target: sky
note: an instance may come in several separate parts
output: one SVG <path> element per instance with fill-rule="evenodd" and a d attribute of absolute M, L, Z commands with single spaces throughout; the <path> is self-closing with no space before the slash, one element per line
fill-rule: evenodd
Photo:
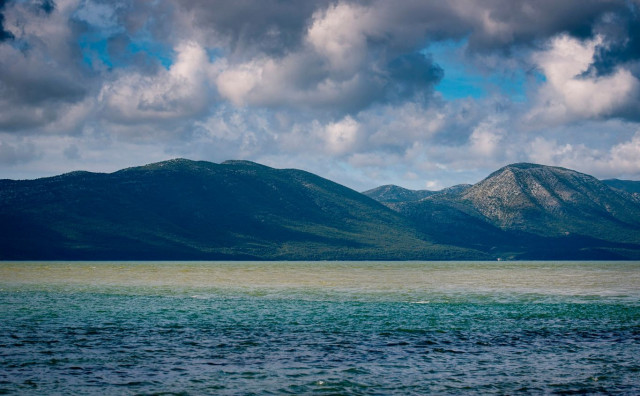
<path fill-rule="evenodd" d="M 475 183 L 500 167 L 514 162 L 531 162 L 574 169 L 601 178 L 640 179 L 640 0 L 430 0 L 313 1 L 263 0 L 218 1 L 214 0 L 0 0 L 0 178 L 29 179 L 79 170 L 106 172 L 176 158 L 221 162 L 230 159 L 246 159 L 274 167 L 307 170 L 360 191 L 386 184 L 434 190 L 461 183 Z"/>

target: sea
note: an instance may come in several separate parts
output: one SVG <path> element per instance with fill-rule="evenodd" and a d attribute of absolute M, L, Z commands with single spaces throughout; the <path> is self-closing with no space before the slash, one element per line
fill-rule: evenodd
<path fill-rule="evenodd" d="M 571 394 L 640 394 L 640 262 L 574 261 L 456 262 L 332 262 L 0 262 L 0 394 L 39 395 L 280 395 Z"/>

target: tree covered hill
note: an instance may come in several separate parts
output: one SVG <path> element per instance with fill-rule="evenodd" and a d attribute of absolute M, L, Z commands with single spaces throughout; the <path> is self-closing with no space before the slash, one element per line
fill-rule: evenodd
<path fill-rule="evenodd" d="M 0 180 L 0 258 L 5 259 L 383 259 L 485 258 L 486 254 L 464 248 L 435 244 L 398 213 L 355 191 L 307 172 L 290 169 L 275 169 L 247 161 L 230 161 L 220 164 L 177 159 L 105 174 L 84 172 L 74 172 L 54 177 L 22 181 Z"/>

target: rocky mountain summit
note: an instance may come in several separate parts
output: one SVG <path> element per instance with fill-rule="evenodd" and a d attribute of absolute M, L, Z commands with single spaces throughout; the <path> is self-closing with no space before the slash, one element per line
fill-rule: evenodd
<path fill-rule="evenodd" d="M 640 206 L 629 193 L 611 188 L 605 183 L 589 175 L 563 168 L 524 163 L 519 163 L 503 167 L 476 184 L 452 194 L 434 194 L 419 201 L 385 202 L 387 206 L 413 221 L 419 229 L 434 236 L 438 242 L 468 246 L 488 252 L 500 252 L 510 258 L 563 257 L 569 258 L 583 255 L 636 257 L 636 250 L 640 244 Z"/>
<path fill-rule="evenodd" d="M 601 226 L 605 224 L 612 228 L 637 227 L 640 223 L 640 208 L 628 199 L 594 177 L 568 169 L 524 163 L 505 166 L 462 193 L 459 198 L 463 202 L 468 203 L 482 214 L 493 224 L 503 229 L 521 230 L 550 236 L 561 235 L 573 232 L 586 232 L 592 236 L 605 237 L 607 232 L 601 227 L 589 230 L 584 229 L 590 224 L 597 223 Z M 630 235 L 625 240 L 636 240 L 640 235 Z"/>

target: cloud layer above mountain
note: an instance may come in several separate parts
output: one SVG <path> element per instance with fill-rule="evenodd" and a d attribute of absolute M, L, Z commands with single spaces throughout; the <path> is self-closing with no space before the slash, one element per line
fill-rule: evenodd
<path fill-rule="evenodd" d="M 191 0 L 123 1 L 66 0 L 0 0 L 0 177 L 16 178 L 44 176 L 77 169 L 104 171 L 175 157 L 211 160 L 248 159 L 279 167 L 303 168 L 361 190 L 390 182 L 413 188 L 436 188 L 463 182 L 475 182 L 490 170 L 507 163 L 525 161 L 569 167 L 601 177 L 640 178 L 640 2 L 629 0 L 514 1 L 510 0 L 466 1 L 316 1 L 248 0 L 240 2 Z"/>

